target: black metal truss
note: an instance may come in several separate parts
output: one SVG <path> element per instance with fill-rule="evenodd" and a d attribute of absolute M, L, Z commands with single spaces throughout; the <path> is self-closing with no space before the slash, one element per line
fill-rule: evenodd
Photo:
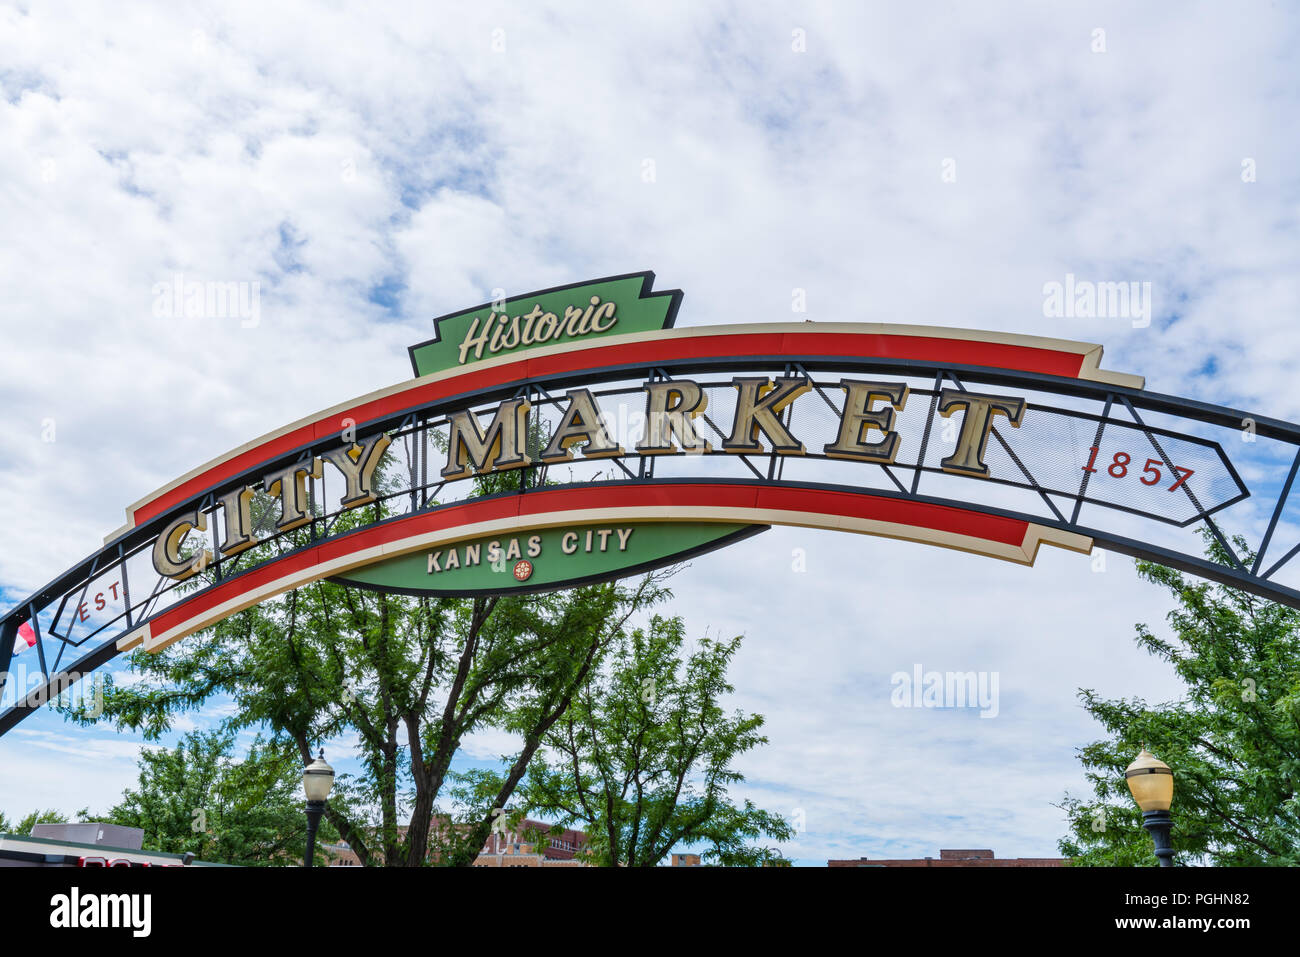
<path fill-rule="evenodd" d="M 890 482 L 890 487 L 865 489 L 873 495 L 912 499 L 1021 519 L 1087 536 L 1104 548 L 1157 562 L 1299 608 L 1300 591 L 1272 580 L 1300 551 L 1300 541 L 1288 546 L 1283 556 L 1262 572 L 1300 467 L 1300 425 L 1190 400 L 1084 380 L 982 367 L 936 365 L 888 359 L 815 356 L 663 360 L 652 366 L 626 365 L 552 376 L 465 393 L 355 426 L 359 437 L 385 431 L 406 450 L 408 486 L 382 499 L 408 498 L 411 513 L 447 506 L 436 498 L 452 484 L 429 472 L 430 435 L 447 423 L 447 413 L 522 395 L 539 408 L 563 403 L 550 390 L 604 382 L 662 380 L 735 370 L 769 371 L 804 377 L 834 413 L 840 409 L 827 393 L 838 391 L 838 383 L 815 381 L 817 372 L 867 372 L 913 378 L 932 378 L 933 388 L 912 390 L 929 401 L 915 461 L 877 465 Z M 1085 470 L 1076 488 L 1047 488 L 1017 452 L 1015 441 L 996 426 L 990 434 L 1018 469 L 1020 479 L 992 478 L 984 480 L 1033 490 L 1046 505 L 1049 515 L 1009 511 L 962 500 L 924 495 L 921 488 L 924 475 L 942 471 L 926 464 L 940 388 L 946 379 L 965 391 L 965 381 L 1093 400 L 1104 405 L 1099 414 L 1061 407 L 1053 410 L 1095 424 L 1095 446 L 1110 426 L 1141 429 L 1165 466 L 1174 471 L 1161 439 L 1181 439 L 1214 451 L 1239 489 L 1237 494 L 1206 506 L 1186 483 L 1182 487 L 1195 512 L 1187 520 L 1088 496 L 1092 474 Z M 150 572 L 132 588 L 130 566 L 148 561 L 143 553 L 171 516 L 183 509 L 215 510 L 218 498 L 281 465 L 305 460 L 338 443 L 332 436 L 268 460 L 125 533 L 44 586 L 0 618 L 0 692 L 9 671 L 13 646 L 20 624 L 30 621 L 39 634 L 41 613 L 57 605 L 51 625 L 35 644 L 44 688 L 57 687 L 62 677 L 86 674 L 117 656 L 116 641 L 154 616 L 165 600 L 196 589 L 196 582 L 177 583 Z M 1289 471 L 1252 564 L 1247 568 L 1212 516 L 1251 495 L 1219 443 L 1145 424 L 1140 410 L 1236 430 L 1249 422 L 1256 435 L 1295 446 Z M 1230 566 L 1079 523 L 1084 505 L 1119 510 L 1178 527 L 1203 523 L 1234 560 Z M 123 611 L 79 637 L 63 622 L 66 611 L 81 607 L 94 580 L 115 572 L 120 576 Z M 610 482 L 661 484 L 679 480 L 655 478 L 655 457 L 629 453 L 614 461 L 622 475 Z M 807 486 L 784 480 L 785 458 L 771 451 L 762 469 L 748 456 L 714 451 L 706 454 L 741 460 L 756 483 Z M 326 488 L 311 482 L 312 544 L 333 536 L 342 511 L 325 512 Z M 213 583 L 250 570 L 244 555 L 221 556 L 217 548 L 217 522 L 210 522 Z M 1 735 L 33 710 L 24 699 L 0 714 Z M 64 654 L 102 636 L 101 640 L 65 667 Z M 52 665 L 45 659 L 46 640 L 59 641 L 60 650 Z M 638 386 L 601 390 L 598 398 L 635 393 Z M 1050 495 L 1073 502 L 1068 519 Z M 718 436 L 726 436 L 718 424 L 705 415 L 702 419 Z M 1131 423 L 1111 415 L 1117 406 L 1129 412 Z M 728 385 L 727 379 L 701 383 L 704 387 Z M 793 403 L 784 411 L 787 425 L 793 415 Z M 279 541 L 281 533 L 271 533 L 262 541 Z M 898 478 L 911 469 L 910 483 Z M 28 698 L 40 698 L 39 687 Z"/>

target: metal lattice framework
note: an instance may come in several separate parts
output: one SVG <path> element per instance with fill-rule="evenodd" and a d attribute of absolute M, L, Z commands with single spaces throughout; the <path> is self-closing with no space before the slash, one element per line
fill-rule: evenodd
<path fill-rule="evenodd" d="M 1084 551 L 1093 546 L 1156 562 L 1300 609 L 1300 584 L 1291 561 L 1300 553 L 1300 524 L 1288 519 L 1289 498 L 1300 463 L 1300 425 L 1141 389 L 1119 375 L 1070 376 L 1029 369 L 880 354 L 741 354 L 715 348 L 708 354 L 645 349 L 646 358 L 604 363 L 599 355 L 578 367 L 456 380 L 434 397 L 400 390 L 382 414 L 354 419 L 358 438 L 383 432 L 390 437 L 380 501 L 356 511 L 335 506 L 341 478 L 327 473 L 309 483 L 311 524 L 287 533 L 260 527 L 261 549 L 223 556 L 214 519 L 206 532 L 213 558 L 197 576 L 181 582 L 157 574 L 149 558 L 153 542 L 172 516 L 186 509 L 217 515 L 221 497 L 275 468 L 312 458 L 339 445 L 338 416 L 322 416 L 306 442 L 294 431 L 233 462 L 216 482 L 199 475 L 158 494 L 100 549 L 8 611 L 0 623 L 1 735 L 69 685 L 134 646 L 156 651 L 168 624 L 186 609 L 207 604 L 202 623 L 225 617 L 226 596 L 246 591 L 276 568 L 349 547 L 362 534 L 421 521 L 451 526 L 490 507 L 520 516 L 574 502 L 627 503 L 647 498 L 721 505 L 755 501 L 752 521 L 838 527 L 943 544 L 932 521 L 924 535 L 907 533 L 937 515 L 960 517 L 972 549 L 1032 563 L 1039 539 Z M 490 416 L 494 404 L 517 395 L 529 398 L 532 419 L 544 434 L 560 419 L 566 387 L 589 387 L 627 452 L 617 457 L 530 468 L 517 491 L 479 496 L 473 478 L 444 481 L 440 475 L 450 414 L 468 409 Z M 732 376 L 757 374 L 806 380 L 811 390 L 782 411 L 783 423 L 808 446 L 805 455 L 710 452 L 686 455 L 639 455 L 634 447 L 645 383 L 690 378 L 706 392 L 710 403 L 698 422 L 702 436 L 723 439 L 736 404 Z M 865 375 L 908 383 L 911 393 L 894 426 L 904 439 L 892 464 L 832 460 L 820 451 L 833 439 L 845 401 L 840 379 Z M 986 479 L 951 475 L 940 464 L 952 447 L 951 420 L 938 415 L 940 393 L 994 388 L 1025 397 L 1026 411 L 1018 429 L 1001 421 L 989 432 Z M 33 633 L 36 670 L 20 682 L 11 670 L 11 651 L 23 625 Z M 977 546 L 1004 528 L 1025 529 L 1023 553 Z M 1213 536 L 1231 560 L 1223 565 L 1205 559 L 1199 529 Z M 845 523 L 847 496 L 871 505 Z M 1248 554 L 1236 547 L 1238 535 L 1253 544 Z M 807 333 L 833 328 L 810 323 Z M 819 511 L 836 519 L 819 524 Z"/>

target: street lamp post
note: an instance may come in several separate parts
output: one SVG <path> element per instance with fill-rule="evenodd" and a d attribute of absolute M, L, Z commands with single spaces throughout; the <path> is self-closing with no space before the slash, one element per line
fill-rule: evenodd
<path fill-rule="evenodd" d="M 334 770 L 324 759 L 322 748 L 317 759 L 305 768 L 303 774 L 303 784 L 307 799 L 306 812 L 308 824 L 306 856 L 304 866 L 309 867 L 313 866 L 316 837 L 320 820 L 325 808 L 325 803 L 334 782 Z"/>
<path fill-rule="evenodd" d="M 1169 811 L 1172 801 L 1174 786 L 1172 770 L 1143 747 L 1136 759 L 1126 769 L 1125 776 L 1128 787 L 1143 813 L 1143 826 L 1151 833 L 1160 867 L 1167 867 L 1173 864 L 1174 850 L 1170 840 L 1171 818 Z"/>

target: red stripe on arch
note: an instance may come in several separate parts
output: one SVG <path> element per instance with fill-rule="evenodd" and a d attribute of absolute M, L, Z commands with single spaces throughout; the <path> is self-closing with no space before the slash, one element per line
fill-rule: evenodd
<path fill-rule="evenodd" d="M 547 490 L 468 503 L 423 513 L 353 533 L 295 553 L 213 587 L 161 613 L 150 621 L 152 634 L 160 635 L 218 606 L 289 575 L 381 545 L 416 535 L 516 516 L 526 521 L 528 516 L 611 508 L 654 507 L 701 507 L 796 512 L 876 521 L 945 532 L 1016 547 L 1024 543 L 1029 522 L 955 507 L 861 493 L 741 484 L 677 483 L 660 485 L 612 486 Z"/>
<path fill-rule="evenodd" d="M 486 370 L 468 369 L 460 375 L 422 384 L 416 379 L 408 389 L 315 420 L 236 455 L 138 506 L 131 515 L 133 526 L 142 524 L 240 474 L 317 440 L 343 431 L 345 418 L 360 425 L 422 405 L 476 391 L 535 378 L 621 366 L 649 365 L 679 359 L 797 356 L 835 358 L 884 358 L 943 364 L 990 367 L 1074 378 L 1081 373 L 1083 354 L 1015 344 L 882 333 L 786 332 L 738 333 L 679 337 L 667 332 L 661 339 L 586 348 L 547 356 L 527 357 Z"/>

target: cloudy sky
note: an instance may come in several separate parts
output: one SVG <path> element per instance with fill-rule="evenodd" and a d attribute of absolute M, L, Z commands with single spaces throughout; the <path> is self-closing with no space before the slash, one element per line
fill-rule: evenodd
<path fill-rule="evenodd" d="M 1148 387 L 1295 420 L 1300 188 L 1296 11 L 1284 4 L 659 3 L 647 4 L 167 4 L 115 6 L 0 4 L 0 394 L 0 586 L 11 603 L 95 549 L 132 501 L 224 451 L 310 412 L 410 377 L 406 346 L 431 336 L 431 318 L 493 296 L 650 268 L 661 286 L 686 291 L 678 325 L 790 320 L 793 289 L 807 290 L 807 319 L 961 326 L 1103 342 L 1106 368 L 1146 375 Z M 812 865 L 833 857 L 934 856 L 940 847 L 991 847 L 1001 856 L 1051 855 L 1065 827 L 1055 803 L 1083 783 L 1074 751 L 1100 732 L 1077 705 L 1077 688 L 1162 701 L 1179 693 L 1171 671 L 1134 650 L 1134 623 L 1160 625 L 1170 603 L 1116 555 L 1098 572 L 1089 557 L 1045 548 L 1033 569 L 918 545 L 786 528 L 696 561 L 675 587 L 691 632 L 748 636 L 733 670 L 737 705 L 767 715 L 770 744 L 742 761 L 746 795 L 804 825 L 785 853 Z M 0 810 L 107 808 L 133 779 L 140 741 L 39 716 L 0 741 Z M 1043 285 L 1067 276 L 1152 283 L 1152 323 L 1043 316 Z M 891 707 L 891 674 L 922 668 L 998 674 L 999 713 Z M 257 321 L 157 317 L 154 288 L 175 278 L 261 284 Z M 484 737 L 471 756 L 489 760 L 509 744 Z"/>

